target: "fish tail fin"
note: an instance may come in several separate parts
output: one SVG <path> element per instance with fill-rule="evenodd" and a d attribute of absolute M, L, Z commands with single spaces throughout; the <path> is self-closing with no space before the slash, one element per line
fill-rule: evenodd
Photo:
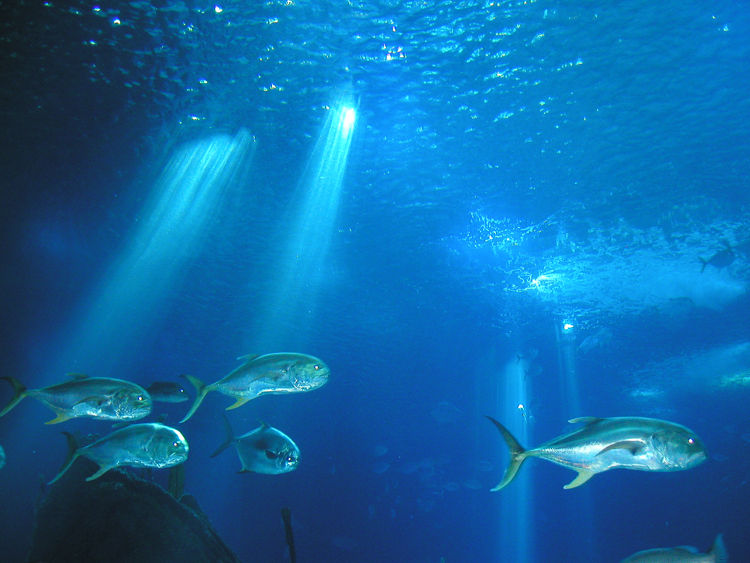
<path fill-rule="evenodd" d="M 487 416 L 490 421 L 494 423 L 499 430 L 505 441 L 509 449 L 510 457 L 510 463 L 505 472 L 501 481 L 492 491 L 497 491 L 507 486 L 515 477 L 522 463 L 527 457 L 526 451 L 503 425 L 491 417 Z"/>
<path fill-rule="evenodd" d="M 20 381 L 15 378 L 10 376 L 0 378 L 9 382 L 13 386 L 14 390 L 14 397 L 7 406 L 0 411 L 0 417 L 4 415 L 19 403 L 27 394 L 27 389 Z"/>
<path fill-rule="evenodd" d="M 60 471 L 55 478 L 51 480 L 48 484 L 51 485 L 61 478 L 63 474 L 67 471 L 74 461 L 78 456 L 78 444 L 76 438 L 71 434 L 67 432 L 61 432 L 66 436 L 68 445 L 68 455 Z"/>
<path fill-rule="evenodd" d="M 227 434 L 227 440 L 219 446 L 219 448 L 209 457 L 214 458 L 226 449 L 235 441 L 235 437 L 232 428 L 226 415 L 223 415 L 225 425 L 225 429 Z"/>
<path fill-rule="evenodd" d="M 212 386 L 207 386 L 200 380 L 194 376 L 186 375 L 180 375 L 189 381 L 196 389 L 197 393 L 193 404 L 187 414 L 179 423 L 185 423 L 194 413 L 197 409 L 208 392 L 212 390 Z"/>
<path fill-rule="evenodd" d="M 709 553 L 712 557 L 712 563 L 728 563 L 728 556 L 726 548 L 724 544 L 722 534 L 718 534 L 718 535 Z"/>

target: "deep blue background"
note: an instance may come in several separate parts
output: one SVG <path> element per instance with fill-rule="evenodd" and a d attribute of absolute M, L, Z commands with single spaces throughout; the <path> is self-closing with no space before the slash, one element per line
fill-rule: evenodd
<path fill-rule="evenodd" d="M 300 561 L 439 562 L 506 561 L 516 539 L 502 534 L 501 515 L 514 512 L 505 492 L 491 493 L 507 462 L 504 445 L 484 414 L 504 419 L 504 369 L 532 347 L 543 370 L 526 381 L 535 419 L 530 446 L 561 434 L 570 416 L 655 415 L 689 425 L 707 442 L 711 459 L 688 473 L 663 474 L 617 471 L 598 476 L 579 489 L 563 491 L 574 473 L 535 459 L 524 466 L 533 487 L 529 533 L 531 560 L 616 562 L 640 549 L 689 544 L 704 550 L 723 532 L 732 561 L 749 561 L 750 453 L 747 374 L 750 369 L 748 223 L 750 10 L 742 2 L 622 1 L 605 6 L 578 2 L 308 2 L 179 2 L 18 2 L 1 4 L 0 194 L 2 371 L 35 388 L 64 380 L 65 372 L 82 371 L 148 383 L 190 373 L 210 382 L 231 371 L 239 355 L 295 349 L 322 357 L 333 370 L 329 385 L 310 394 L 262 398 L 228 414 L 237 433 L 249 431 L 262 419 L 293 437 L 303 452 L 300 470 L 281 476 L 236 475 L 240 463 L 232 450 L 208 459 L 224 438 L 221 411 L 231 400 L 212 393 L 183 429 L 191 447 L 186 483 L 227 543 L 247 562 L 285 560 L 281 507 L 291 507 Z M 255 135 L 255 155 L 227 188 L 227 195 L 153 307 L 134 300 L 126 322 L 92 363 L 70 351 L 83 334 L 78 323 L 138 232 L 148 199 L 170 156 L 187 143 L 242 130 Z M 358 100 L 357 122 L 313 323 L 267 349 L 255 350 L 259 319 L 274 285 L 274 259 L 297 226 L 288 213 L 328 114 L 345 90 Z M 0 544 L 6 561 L 23 561 L 28 550 L 40 479 L 54 476 L 66 454 L 61 430 L 107 433 L 108 423 L 80 420 L 49 428 L 50 411 L 29 398 L 0 420 L 0 440 L 8 459 L 0 474 Z M 603 327 L 613 335 L 605 346 L 575 355 L 579 407 L 565 399 L 566 369 L 556 331 L 566 320 L 575 325 L 576 346 Z M 736 261 L 720 270 L 699 263 L 722 249 L 725 239 L 735 247 Z M 455 420 L 439 421 L 430 412 L 444 401 L 461 411 Z M 188 408 L 185 404 L 160 407 L 175 424 Z M 3 386 L 0 401 L 10 400 L 10 386 Z"/>

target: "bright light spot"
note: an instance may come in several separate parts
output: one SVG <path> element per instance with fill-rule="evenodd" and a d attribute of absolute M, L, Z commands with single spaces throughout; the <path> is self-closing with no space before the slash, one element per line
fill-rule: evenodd
<path fill-rule="evenodd" d="M 573 329 L 574 327 L 574 325 L 567 323 L 566 322 L 563 326 L 563 330 L 565 331 L 569 331 Z"/>
<path fill-rule="evenodd" d="M 94 6 L 93 9 L 94 12 L 98 12 L 102 10 L 101 9 L 99 6 Z"/>
<path fill-rule="evenodd" d="M 524 408 L 525 408 L 523 404 L 519 404 L 517 408 L 520 410 L 524 410 Z"/>
<path fill-rule="evenodd" d="M 221 6 L 215 5 L 214 8 L 215 13 L 219 13 L 223 12 L 223 8 L 219 7 Z"/>
<path fill-rule="evenodd" d="M 344 107 L 342 111 L 342 133 L 345 139 L 348 137 L 354 125 L 356 118 L 356 112 L 354 108 Z"/>
<path fill-rule="evenodd" d="M 119 25 L 121 24 L 121 20 L 118 18 L 114 18 L 112 21 L 113 24 L 115 25 Z"/>

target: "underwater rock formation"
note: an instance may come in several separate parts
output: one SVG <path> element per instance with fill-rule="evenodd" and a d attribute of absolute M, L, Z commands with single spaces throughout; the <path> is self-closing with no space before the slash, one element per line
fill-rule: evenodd
<path fill-rule="evenodd" d="M 186 494 L 178 501 L 158 485 L 138 478 L 126 471 L 112 470 L 93 482 L 85 482 L 86 478 L 96 466 L 87 459 L 75 463 L 64 476 L 52 486 L 37 510 L 32 546 L 28 561 L 42 561 L 50 563 L 81 563 L 86 562 L 109 563 L 241 563 L 236 555 L 224 544 L 192 496 Z"/>

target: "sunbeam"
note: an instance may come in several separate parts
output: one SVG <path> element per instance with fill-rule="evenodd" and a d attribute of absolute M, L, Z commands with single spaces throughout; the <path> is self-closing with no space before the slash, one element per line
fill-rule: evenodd
<path fill-rule="evenodd" d="M 190 143 L 176 150 L 156 182 L 139 218 L 140 227 L 136 229 L 120 257 L 115 259 L 95 293 L 81 308 L 61 360 L 61 370 L 91 370 L 103 376 L 126 350 L 131 350 L 147 333 L 150 320 L 158 317 L 154 310 L 158 302 L 176 281 L 177 274 L 199 253 L 201 244 L 212 222 L 221 211 L 224 198 L 236 185 L 235 178 L 238 171 L 252 155 L 255 145 L 253 138 L 247 131 L 240 131 L 236 136 L 220 135 Z"/>
<path fill-rule="evenodd" d="M 289 212 L 282 223 L 284 244 L 276 257 L 276 269 L 270 297 L 266 301 L 266 306 L 259 316 L 259 328 L 252 336 L 251 350 L 269 351 L 300 343 L 298 338 L 303 338 L 314 319 L 316 299 L 326 271 L 325 265 L 337 216 L 351 142 L 357 114 L 348 92 L 331 109 L 293 197 Z"/>

